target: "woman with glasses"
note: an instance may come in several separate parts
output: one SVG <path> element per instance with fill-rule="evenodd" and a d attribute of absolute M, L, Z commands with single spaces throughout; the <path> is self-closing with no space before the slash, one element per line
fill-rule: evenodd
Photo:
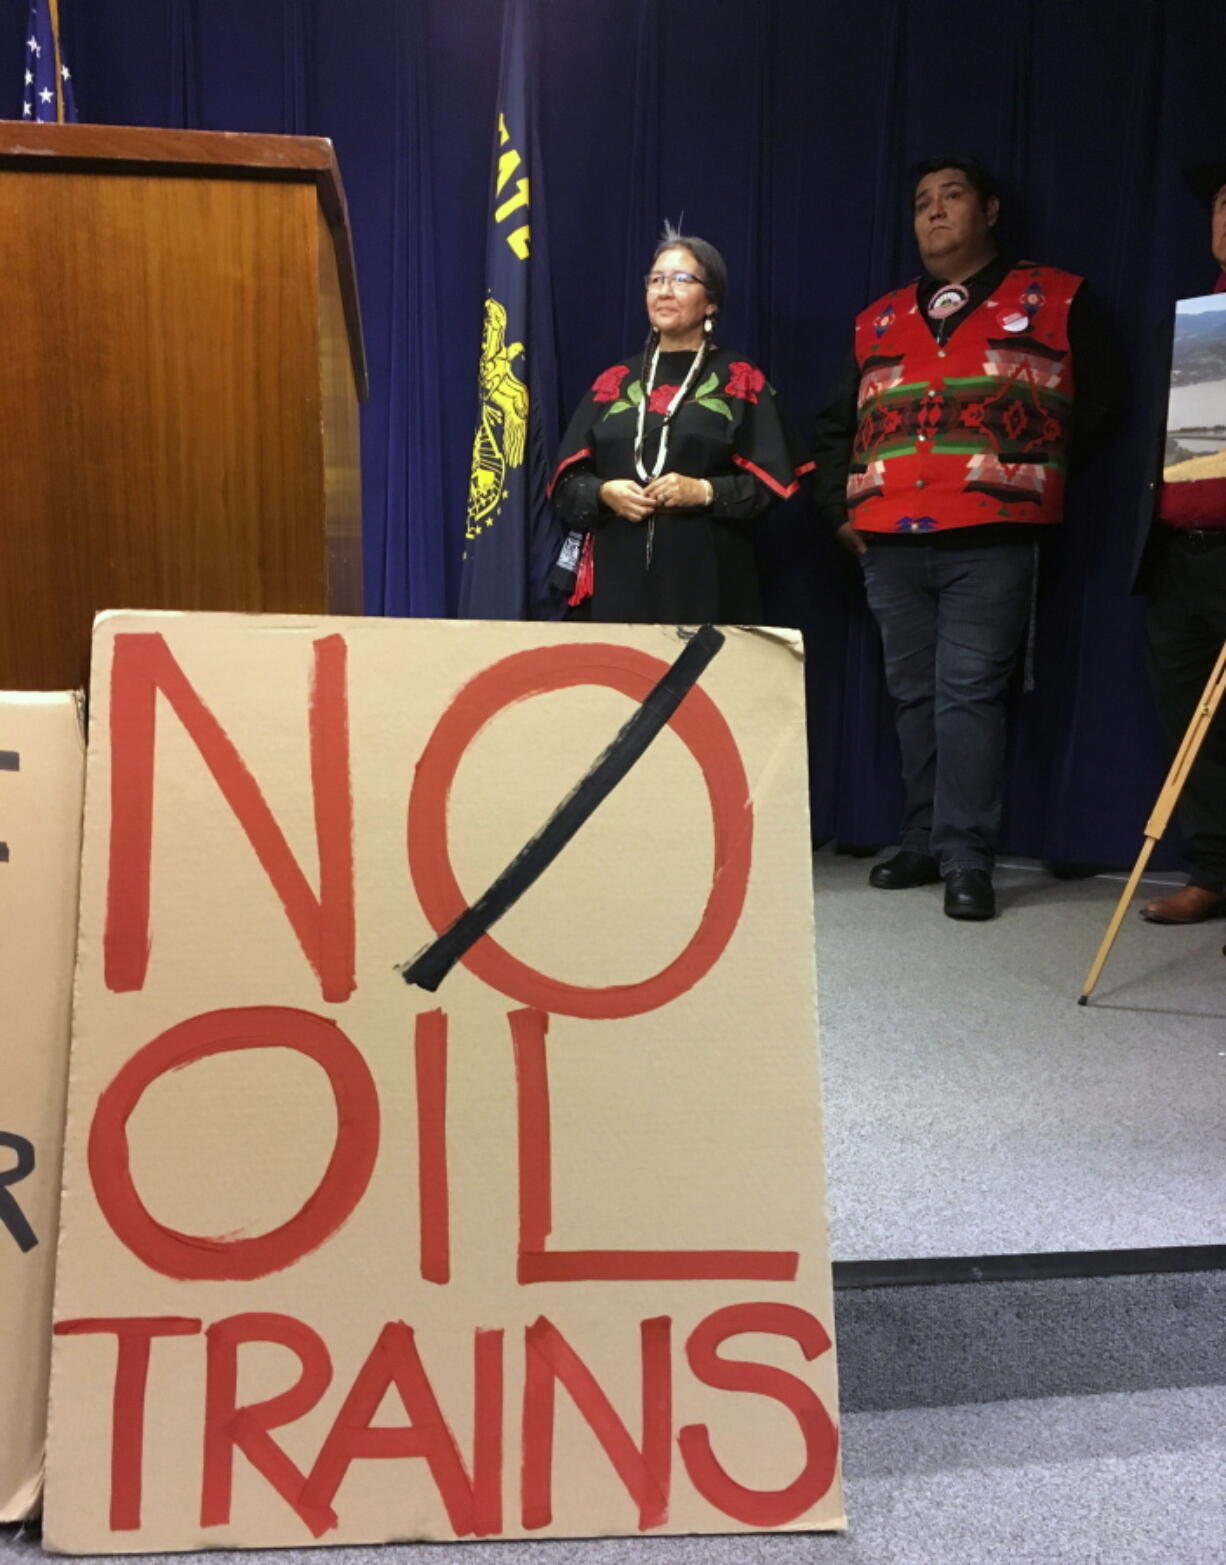
<path fill-rule="evenodd" d="M 728 286 L 725 264 L 713 245 L 667 228 L 644 279 L 649 333 L 643 351 L 600 373 L 569 424 L 550 492 L 570 534 L 560 563 L 577 575 L 570 600 L 580 616 L 603 622 L 689 623 L 704 622 L 754 623 L 762 616 L 753 545 L 753 523 L 775 496 L 785 498 L 796 490 L 796 473 L 772 390 L 761 370 L 716 342 L 715 323 Z"/>

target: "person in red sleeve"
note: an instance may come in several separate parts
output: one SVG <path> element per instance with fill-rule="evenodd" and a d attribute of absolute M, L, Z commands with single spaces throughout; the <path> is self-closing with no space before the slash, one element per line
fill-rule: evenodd
<path fill-rule="evenodd" d="M 944 912 L 954 919 L 985 920 L 996 914 L 992 876 L 1003 789 L 1007 694 L 1030 627 L 1038 541 L 1061 521 L 1069 450 L 1106 429 L 1118 379 L 1110 336 L 1080 276 L 1000 254 L 994 233 L 1000 206 L 995 178 L 976 158 L 958 155 L 930 159 L 913 171 L 913 223 L 925 275 L 871 304 L 856 320 L 853 349 L 818 424 L 813 452 L 819 519 L 858 557 L 863 569 L 869 605 L 882 633 L 886 682 L 895 703 L 905 791 L 900 850 L 869 873 L 872 886 L 896 891 L 944 879 Z"/>
<path fill-rule="evenodd" d="M 1223 471 L 1178 482 L 1162 482 L 1165 429 L 1159 424 L 1152 480 L 1143 497 L 1139 535 L 1143 551 L 1136 585 L 1149 595 L 1146 624 L 1147 665 L 1155 701 L 1172 749 L 1181 741 L 1226 637 L 1226 450 L 1219 461 Z M 1201 748 L 1177 805 L 1176 816 L 1184 837 L 1190 874 L 1188 884 L 1173 894 L 1146 903 L 1139 912 L 1148 922 L 1187 925 L 1226 913 L 1226 719 L 1220 712 Z M 1211 212 L 1210 244 L 1217 271 L 1214 292 L 1226 292 L 1226 159 L 1188 171 L 1189 183 Z M 1166 407 L 1168 353 L 1164 355 L 1160 406 Z M 1226 380 L 1226 314 L 1223 310 L 1221 354 Z"/>

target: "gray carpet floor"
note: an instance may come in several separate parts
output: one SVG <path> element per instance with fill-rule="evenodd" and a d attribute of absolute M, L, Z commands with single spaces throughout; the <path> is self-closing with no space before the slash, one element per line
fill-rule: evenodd
<path fill-rule="evenodd" d="M 890 893 L 868 887 L 869 862 L 821 852 L 814 859 L 832 1244 L 836 1260 L 1226 1244 L 1226 920 L 1185 928 L 1151 926 L 1130 912 L 1095 994 L 1086 1008 L 1075 1002 L 1123 884 L 1121 878 L 1058 882 L 1036 866 L 1002 865 L 997 876 L 1000 917 L 987 924 L 960 923 L 942 916 L 940 885 Z M 1170 880 L 1146 881 L 1145 897 L 1161 895 Z"/>
<path fill-rule="evenodd" d="M 1226 1269 L 1209 1272 L 845 1289 L 835 1293 L 841 1406 L 847 1414 L 941 1408 L 960 1404 L 1020 1402 L 1226 1386 Z"/>

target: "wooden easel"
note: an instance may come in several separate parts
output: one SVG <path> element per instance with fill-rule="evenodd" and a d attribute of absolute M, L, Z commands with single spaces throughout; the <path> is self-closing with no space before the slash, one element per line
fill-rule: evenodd
<path fill-rule="evenodd" d="M 1145 828 L 1144 843 L 1083 986 L 1077 1003 L 1085 1006 L 1096 985 L 1153 849 L 1164 833 L 1181 792 L 1226 690 L 1226 644 L 1224 644 L 1190 722 Z"/>

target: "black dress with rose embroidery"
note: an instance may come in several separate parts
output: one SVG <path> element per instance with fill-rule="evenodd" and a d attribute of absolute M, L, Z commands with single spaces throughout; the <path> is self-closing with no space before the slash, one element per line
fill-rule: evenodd
<path fill-rule="evenodd" d="M 727 350 L 709 351 L 689 395 L 670 422 L 664 471 L 711 481 L 714 503 L 702 509 L 665 509 L 655 514 L 654 527 L 620 517 L 599 501 L 600 486 L 609 479 L 636 478 L 634 447 L 643 383 L 643 354 L 602 372 L 578 408 L 563 439 L 553 483 L 554 502 L 566 526 L 593 534 L 593 592 L 583 609 L 595 621 L 654 623 L 754 623 L 762 616 L 751 526 L 774 497 L 787 497 L 797 488 L 794 463 L 772 390 L 761 371 Z M 693 365 L 692 352 L 661 352 L 645 421 L 643 465 L 653 473 L 666 410 Z"/>

